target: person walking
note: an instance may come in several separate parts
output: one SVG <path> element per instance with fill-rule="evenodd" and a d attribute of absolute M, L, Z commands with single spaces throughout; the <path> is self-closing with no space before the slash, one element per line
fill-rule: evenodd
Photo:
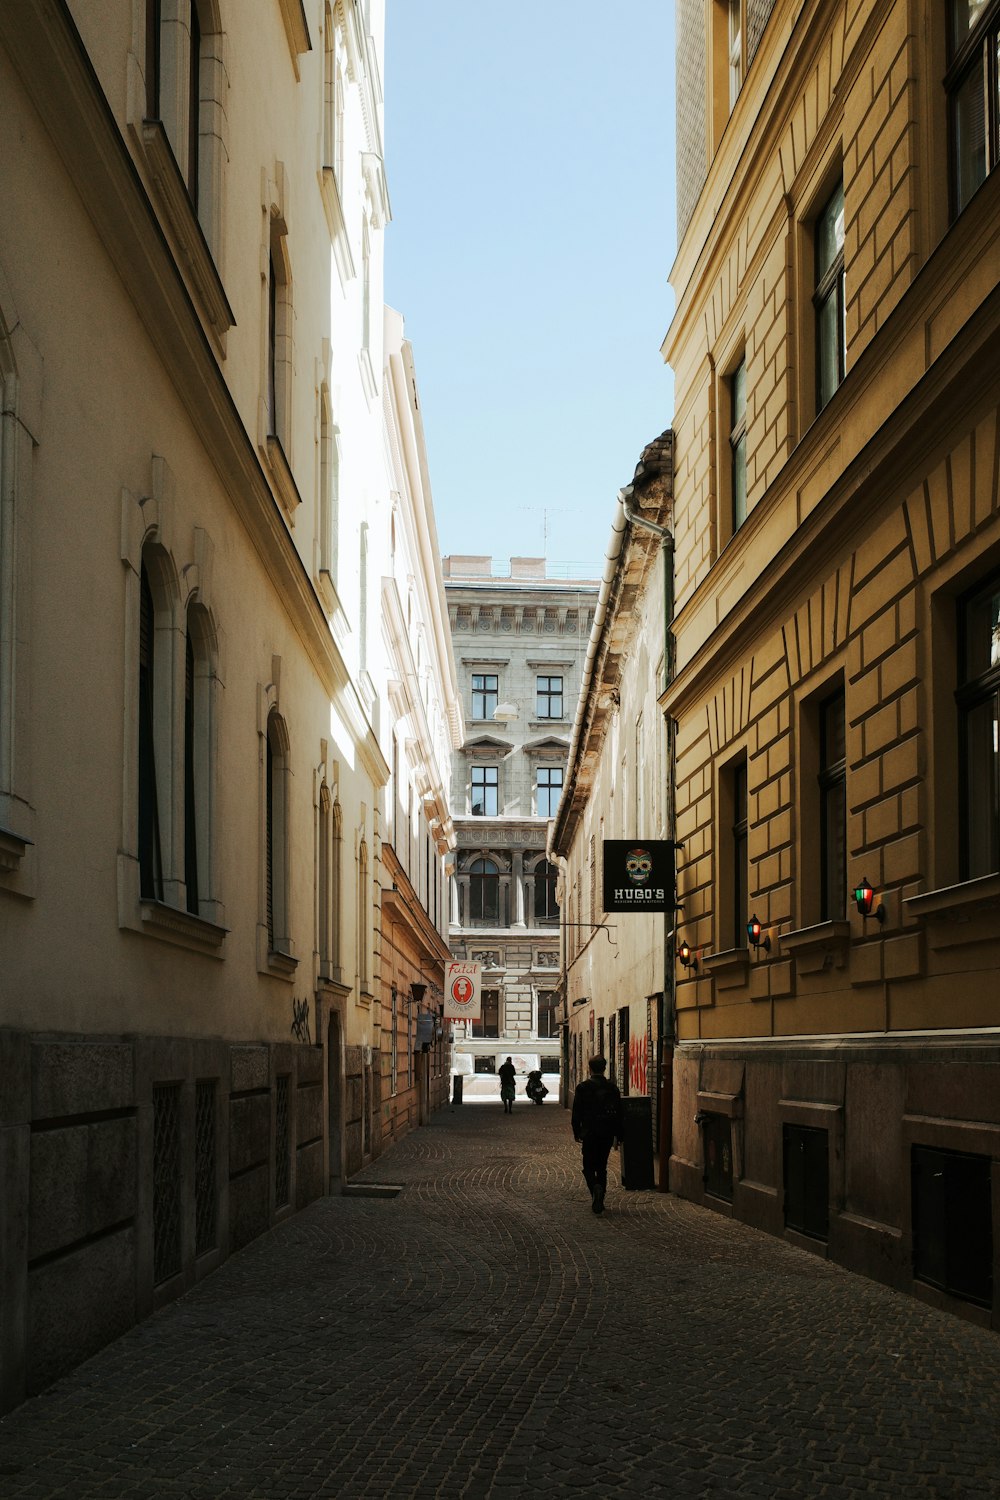
<path fill-rule="evenodd" d="M 604 1056 L 595 1056 L 589 1062 L 589 1077 L 576 1087 L 572 1111 L 572 1126 L 574 1139 L 582 1144 L 582 1169 L 592 1200 L 592 1209 L 595 1214 L 603 1213 L 607 1181 L 607 1163 L 612 1145 L 619 1145 L 621 1137 L 621 1095 L 617 1086 L 605 1076 L 607 1065 Z"/>
<path fill-rule="evenodd" d="M 499 1069 L 499 1076 L 501 1084 L 501 1098 L 504 1104 L 505 1113 L 512 1113 L 515 1096 L 515 1082 L 516 1070 L 509 1055 Z"/>

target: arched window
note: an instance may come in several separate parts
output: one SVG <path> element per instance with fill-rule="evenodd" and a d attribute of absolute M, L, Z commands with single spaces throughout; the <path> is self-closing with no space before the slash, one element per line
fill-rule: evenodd
<path fill-rule="evenodd" d="M 284 722 L 275 710 L 268 716 L 265 739 L 265 916 L 269 952 L 290 953 L 288 898 L 288 805 L 289 745 Z"/>
<path fill-rule="evenodd" d="M 276 441 L 286 462 L 291 459 L 290 430 L 292 352 L 292 296 L 291 273 L 287 249 L 287 226 L 280 212 L 272 206 L 269 217 L 267 292 L 267 365 L 266 374 L 267 430 L 268 439 Z"/>
<path fill-rule="evenodd" d="M 140 895 L 146 899 L 163 900 L 163 843 L 157 782 L 157 741 L 156 726 L 159 686 L 157 664 L 155 607 L 148 567 L 144 558 L 140 568 L 138 761 L 138 848 L 140 875 Z"/>
<path fill-rule="evenodd" d="M 470 921 L 475 922 L 499 922 L 500 886 L 499 869 L 493 860 L 485 858 L 478 858 L 469 866 L 469 889 Z"/>
<path fill-rule="evenodd" d="M 556 897 L 557 884 L 559 872 L 557 867 L 543 860 L 536 866 L 534 874 L 534 913 L 536 921 L 543 922 L 559 921 L 559 908 Z"/>
<path fill-rule="evenodd" d="M 317 842 L 317 947 L 321 977 L 331 978 L 333 917 L 332 909 L 332 806 L 329 790 L 325 781 L 320 786 L 318 811 Z"/>
<path fill-rule="evenodd" d="M 198 812 L 195 786 L 196 780 L 196 741 L 195 656 L 189 617 L 185 646 L 184 772 L 184 848 L 185 858 L 184 871 L 187 911 L 198 914 Z"/>
<path fill-rule="evenodd" d="M 358 911 L 357 915 L 358 943 L 357 965 L 359 990 L 363 993 L 368 991 L 370 979 L 370 956 L 369 952 L 370 930 L 371 894 L 369 880 L 368 852 L 366 843 L 363 839 L 359 845 L 358 860 Z"/>

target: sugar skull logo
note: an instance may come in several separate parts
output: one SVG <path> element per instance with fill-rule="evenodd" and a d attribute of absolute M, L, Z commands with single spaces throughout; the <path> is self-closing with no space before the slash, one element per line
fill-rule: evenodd
<path fill-rule="evenodd" d="M 650 853 L 645 849 L 637 847 L 627 851 L 625 862 L 629 879 L 638 885 L 645 883 L 651 877 L 653 862 Z"/>

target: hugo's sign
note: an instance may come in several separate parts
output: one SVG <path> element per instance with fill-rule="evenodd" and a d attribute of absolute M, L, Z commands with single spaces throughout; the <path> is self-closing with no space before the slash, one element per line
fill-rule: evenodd
<path fill-rule="evenodd" d="M 606 913 L 641 911 L 650 912 L 673 912 L 675 905 L 675 842 L 667 840 L 637 840 L 605 840 L 603 847 L 603 885 L 604 909 Z"/>

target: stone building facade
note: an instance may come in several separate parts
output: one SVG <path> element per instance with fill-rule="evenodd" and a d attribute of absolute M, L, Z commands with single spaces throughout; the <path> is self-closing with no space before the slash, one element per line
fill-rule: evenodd
<path fill-rule="evenodd" d="M 453 762 L 451 804 L 457 841 L 451 877 L 450 943 L 452 956 L 483 962 L 483 1019 L 475 1023 L 455 1023 L 455 1070 L 492 1075 L 508 1053 L 521 1073 L 538 1066 L 555 1075 L 559 1070 L 559 1044 L 556 1020 L 560 967 L 558 872 L 546 856 L 546 828 L 561 799 L 569 738 L 597 594 L 597 584 L 547 577 L 545 559 L 511 558 L 509 576 L 494 576 L 490 557 L 445 557 L 444 580 L 465 724 L 465 739 Z"/>
<path fill-rule="evenodd" d="M 681 0 L 679 45 L 697 61 L 704 94 L 678 124 L 680 245 L 671 277 L 678 302 L 663 351 L 676 372 L 675 458 L 676 674 L 661 702 L 676 729 L 679 895 L 689 962 L 676 968 L 678 1029 L 671 1186 L 688 1195 L 973 1319 L 1000 1322 L 1000 844 L 997 743 L 1000 618 L 1000 259 L 1000 180 L 996 113 L 998 5 L 851 0 L 824 3 Z"/>
<path fill-rule="evenodd" d="M 380 821 L 389 767 L 380 741 L 378 683 L 380 546 L 391 514 L 382 401 L 382 235 L 388 214 L 381 145 L 382 0 L 106 0 L 14 0 L 0 9 L 0 107 L 4 217 L 0 237 L 0 1114 L 0 1397 L 7 1406 L 36 1391 L 143 1314 L 184 1290 L 237 1248 L 371 1160 L 381 1142 Z"/>

